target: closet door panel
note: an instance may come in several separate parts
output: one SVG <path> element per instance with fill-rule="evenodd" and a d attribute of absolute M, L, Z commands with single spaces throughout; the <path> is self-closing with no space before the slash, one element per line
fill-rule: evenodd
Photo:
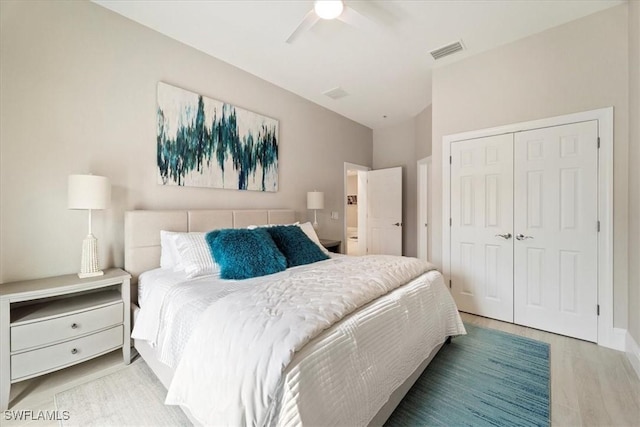
<path fill-rule="evenodd" d="M 514 297 L 514 315 L 515 323 L 590 341 L 597 341 L 597 167 L 598 163 L 597 140 L 597 120 L 522 132 L 515 134 L 514 197 Z"/>
<path fill-rule="evenodd" d="M 466 312 L 513 322 L 513 135 L 509 134 L 456 142 L 451 145 L 452 160 L 451 167 L 451 267 L 452 293 L 460 310 Z"/>

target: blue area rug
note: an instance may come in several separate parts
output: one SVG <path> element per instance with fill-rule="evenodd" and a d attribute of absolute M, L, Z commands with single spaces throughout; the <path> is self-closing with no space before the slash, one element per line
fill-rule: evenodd
<path fill-rule="evenodd" d="M 550 381 L 549 344 L 515 335 L 465 324 L 468 335 L 454 338 L 450 344 L 445 344 L 388 420 L 386 426 L 550 426 Z"/>

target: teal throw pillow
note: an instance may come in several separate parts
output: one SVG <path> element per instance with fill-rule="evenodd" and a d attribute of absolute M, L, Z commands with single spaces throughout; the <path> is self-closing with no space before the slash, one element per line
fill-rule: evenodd
<path fill-rule="evenodd" d="M 213 257 L 220 266 L 220 276 L 224 279 L 233 279 L 240 280 L 272 274 L 285 270 L 287 266 L 287 261 L 285 257 L 279 250 L 268 232 L 261 228 L 251 230 L 247 229 L 229 229 L 215 230 L 207 233 L 205 237 Z"/>
<path fill-rule="evenodd" d="M 330 258 L 304 233 L 300 227 L 292 225 L 290 226 L 275 226 L 266 228 L 266 229 L 282 254 L 286 257 L 287 267 L 293 267 L 312 263 L 328 259 Z"/>

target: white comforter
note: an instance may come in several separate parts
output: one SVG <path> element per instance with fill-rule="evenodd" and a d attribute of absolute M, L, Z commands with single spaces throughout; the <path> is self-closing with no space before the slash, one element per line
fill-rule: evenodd
<path fill-rule="evenodd" d="M 175 360 L 180 360 L 167 397 L 167 403 L 184 405 L 203 424 L 230 425 L 248 425 L 318 423 L 366 424 L 385 402 L 389 395 L 447 335 L 463 334 L 464 330 L 456 309 L 439 273 L 421 274 L 430 269 L 429 265 L 416 259 L 384 256 L 340 258 L 308 266 L 292 274 L 266 276 L 259 285 L 249 286 L 244 281 L 238 289 L 212 301 L 208 308 L 200 315 L 188 343 Z M 373 309 L 365 308 L 354 314 L 354 323 L 348 319 L 331 328 L 337 322 L 370 302 Z M 140 327 L 154 343 L 153 328 Z M 328 366 L 339 372 L 324 373 L 320 368 Z M 380 354 L 370 351 L 376 347 L 372 342 L 379 342 Z M 161 315 L 157 335 L 162 335 L 163 323 Z M 329 342 L 336 351 L 324 351 Z M 354 327 L 369 324 L 379 327 Z M 385 311 L 391 313 L 386 317 L 379 314 Z M 161 345 L 162 336 L 154 339 Z M 316 395 L 318 402 L 308 401 Z"/>

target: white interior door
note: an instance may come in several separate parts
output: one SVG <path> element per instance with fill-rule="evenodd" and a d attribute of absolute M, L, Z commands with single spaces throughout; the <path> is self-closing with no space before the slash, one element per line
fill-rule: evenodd
<path fill-rule="evenodd" d="M 513 133 L 457 142 L 451 144 L 451 244 L 450 249 L 451 271 L 451 291 L 460 310 L 505 321 L 513 322 Z"/>
<path fill-rule="evenodd" d="M 418 161 L 417 166 L 418 183 L 417 184 L 418 221 L 417 225 L 418 235 L 418 241 L 417 254 L 419 259 L 429 260 L 429 233 L 430 211 L 430 182 L 431 156 Z"/>
<path fill-rule="evenodd" d="M 585 122 L 517 133 L 515 137 L 515 200 L 514 254 L 515 258 L 514 291 L 515 323 L 590 341 L 597 341 L 597 289 L 598 285 L 597 232 L 598 175 L 597 121 Z"/>
<path fill-rule="evenodd" d="M 368 254 L 375 254 L 402 255 L 402 167 L 377 170 L 367 172 L 367 236 Z"/>

